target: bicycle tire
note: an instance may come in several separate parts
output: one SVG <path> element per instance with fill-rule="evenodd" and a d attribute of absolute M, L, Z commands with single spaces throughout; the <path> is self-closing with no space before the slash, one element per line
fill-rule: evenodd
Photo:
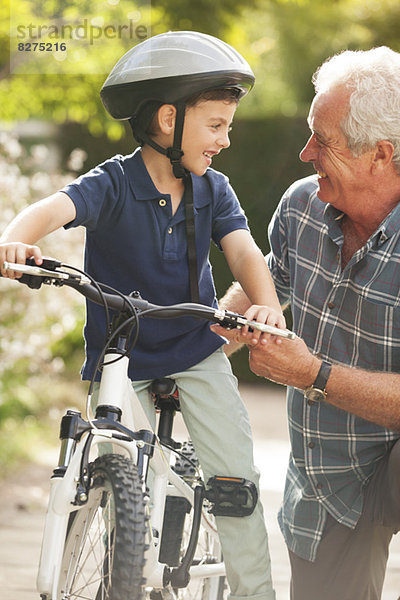
<path fill-rule="evenodd" d="M 58 589 L 57 600 L 89 600 L 142 600 L 144 580 L 143 578 L 144 556 L 146 548 L 146 522 L 145 499 L 136 466 L 122 455 L 106 454 L 97 458 L 89 467 L 91 482 L 87 501 L 84 506 L 70 515 L 64 546 Z"/>
<path fill-rule="evenodd" d="M 177 566 L 179 560 L 185 553 L 191 530 L 193 512 L 190 508 L 188 501 L 181 497 L 173 496 L 168 496 L 166 503 L 163 529 L 160 548 L 160 555 L 169 566 Z M 224 600 L 227 596 L 228 590 L 225 576 L 192 580 L 186 588 L 175 589 L 175 596 L 180 600 Z M 178 455 L 173 469 L 191 486 L 196 485 L 196 469 L 199 464 L 192 441 L 183 442 L 180 452 L 182 456 Z M 220 560 L 222 555 L 219 540 L 209 534 L 201 524 L 199 533 L 199 537 L 194 560 L 197 565 Z M 208 521 L 213 521 L 214 517 L 208 513 Z"/>

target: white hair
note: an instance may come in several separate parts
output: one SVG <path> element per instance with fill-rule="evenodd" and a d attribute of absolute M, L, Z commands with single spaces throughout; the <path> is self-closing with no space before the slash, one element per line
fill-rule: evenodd
<path fill-rule="evenodd" d="M 326 92 L 335 87 L 343 85 L 350 90 L 349 112 L 341 124 L 343 132 L 346 137 L 349 149 L 355 156 L 359 156 L 365 151 L 372 148 L 381 140 L 388 140 L 394 145 L 393 163 L 400 174 L 400 54 L 384 46 L 365 51 L 345 51 L 328 59 L 313 75 L 313 83 L 317 94 Z"/>

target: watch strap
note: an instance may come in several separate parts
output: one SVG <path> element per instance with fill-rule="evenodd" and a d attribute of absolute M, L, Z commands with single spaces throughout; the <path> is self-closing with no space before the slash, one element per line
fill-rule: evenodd
<path fill-rule="evenodd" d="M 316 378 L 312 386 L 312 388 L 320 390 L 325 391 L 328 379 L 332 368 L 332 364 L 327 361 L 323 360 L 322 361 L 320 368 Z"/>

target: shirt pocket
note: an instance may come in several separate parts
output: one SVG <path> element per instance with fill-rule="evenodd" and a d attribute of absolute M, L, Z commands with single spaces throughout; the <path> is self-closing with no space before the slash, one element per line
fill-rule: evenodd
<path fill-rule="evenodd" d="M 357 301 L 357 306 L 354 335 L 354 346 L 351 364 L 370 370 L 376 370 L 392 372 L 400 372 L 400 307 L 382 303 L 373 302 L 358 296 Z"/>

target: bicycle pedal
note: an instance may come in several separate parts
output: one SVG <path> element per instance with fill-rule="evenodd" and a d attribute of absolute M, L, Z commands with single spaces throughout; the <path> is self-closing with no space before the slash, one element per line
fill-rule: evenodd
<path fill-rule="evenodd" d="M 240 517 L 252 515 L 258 500 L 258 494 L 257 489 L 254 483 L 244 478 L 240 478 L 220 476 L 215 476 L 208 479 L 205 497 L 211 504 L 209 511 L 216 516 L 227 516 Z"/>

